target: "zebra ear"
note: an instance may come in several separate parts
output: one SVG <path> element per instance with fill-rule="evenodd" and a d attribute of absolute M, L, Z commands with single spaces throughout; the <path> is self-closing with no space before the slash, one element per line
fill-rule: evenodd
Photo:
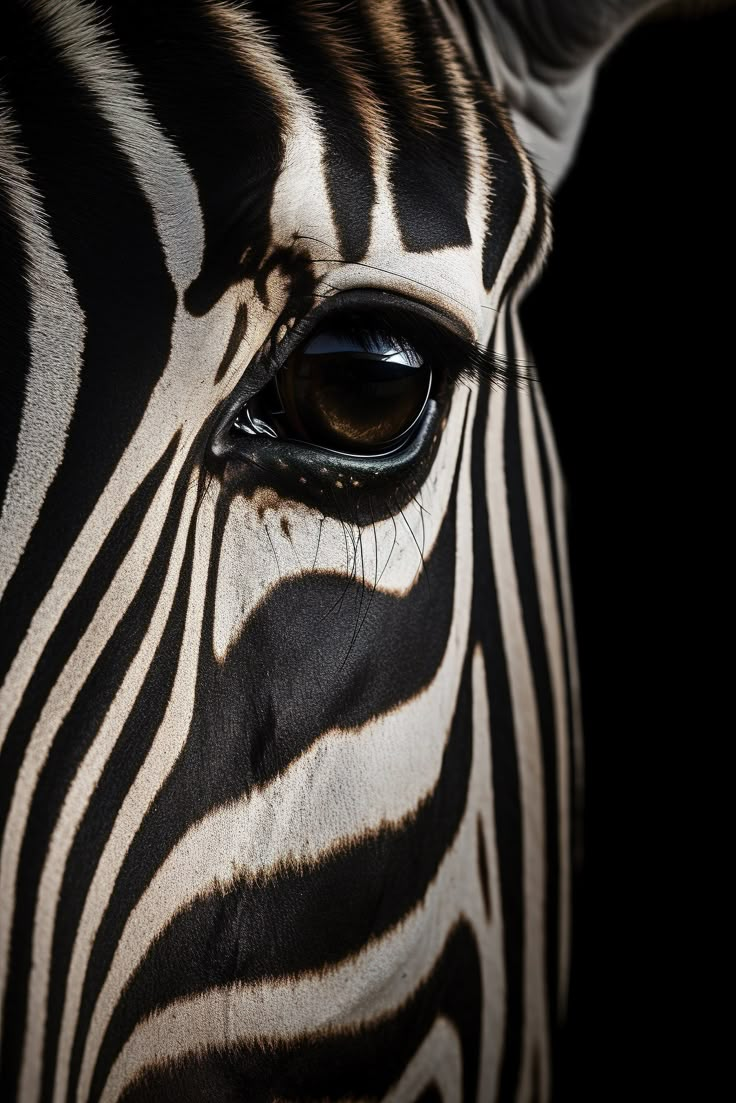
<path fill-rule="evenodd" d="M 486 0 L 492 16 L 494 8 L 508 31 L 514 31 L 529 58 L 530 65 L 538 76 L 557 81 L 598 62 L 627 31 L 636 22 L 654 9 L 664 6 L 667 0 L 560 0 Z"/>
<path fill-rule="evenodd" d="M 556 189 L 571 164 L 588 110 L 596 72 L 606 54 L 635 22 L 655 9 L 665 5 L 666 0 L 471 0 L 477 16 L 481 39 L 495 84 L 506 96 L 520 137 L 537 163 L 549 188 Z"/>

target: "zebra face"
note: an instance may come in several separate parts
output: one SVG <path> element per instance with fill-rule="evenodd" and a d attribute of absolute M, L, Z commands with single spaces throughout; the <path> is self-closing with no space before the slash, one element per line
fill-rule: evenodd
<path fill-rule="evenodd" d="M 535 385 L 492 386 L 525 359 L 514 307 L 547 245 L 544 191 L 468 41 L 473 29 L 443 4 L 211 1 L 170 5 L 37 1 L 0 15 L 7 64 L 0 85 L 0 282 L 8 301 L 9 422 L 0 578 L 4 614 L 0 975 L 4 984 L 3 1097 L 24 1099 L 416 1098 L 433 1088 L 444 1100 L 549 1091 L 549 1038 L 564 1002 L 568 944 L 568 731 L 571 709 L 565 635 L 569 622 L 560 480 L 545 411 Z"/>

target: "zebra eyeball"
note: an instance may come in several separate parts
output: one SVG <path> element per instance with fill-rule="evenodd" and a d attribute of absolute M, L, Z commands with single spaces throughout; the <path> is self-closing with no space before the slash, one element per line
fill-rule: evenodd
<path fill-rule="evenodd" d="M 322 328 L 293 350 L 272 381 L 241 410 L 233 428 L 240 433 L 269 436 L 356 457 L 382 457 L 400 450 L 416 431 L 432 391 L 432 371 L 427 359 L 402 337 L 368 331 L 360 320 L 350 319 L 340 327 Z"/>
<path fill-rule="evenodd" d="M 384 454 L 401 446 L 421 416 L 429 396 L 431 385 L 431 370 L 415 350 L 384 338 L 358 338 L 326 331 L 318 334 L 294 351 L 277 376 L 277 386 L 290 436 L 318 446 L 352 454 Z"/>

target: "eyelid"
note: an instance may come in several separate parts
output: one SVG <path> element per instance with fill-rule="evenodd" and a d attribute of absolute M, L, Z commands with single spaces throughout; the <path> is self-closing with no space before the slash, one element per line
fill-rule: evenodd
<path fill-rule="evenodd" d="M 268 340 L 250 363 L 224 404 L 216 421 L 213 435 L 217 437 L 228 430 L 244 405 L 272 380 L 291 354 L 334 315 L 335 319 L 352 311 L 368 315 L 390 314 L 396 325 L 401 318 L 408 329 L 417 331 L 421 326 L 428 347 L 439 354 L 432 357 L 435 363 L 442 354 L 453 363 L 443 364 L 443 373 L 450 386 L 462 381 L 468 382 L 485 379 L 493 383 L 501 380 L 527 378 L 526 373 L 504 363 L 492 350 L 481 348 L 474 340 L 466 325 L 450 313 L 440 312 L 435 306 L 392 292 L 368 288 L 337 292 L 323 299 L 297 320 L 277 344 Z"/>
<path fill-rule="evenodd" d="M 335 351 L 342 340 L 342 351 L 348 351 L 347 342 L 352 342 L 355 351 L 363 351 L 390 342 L 405 353 L 417 355 L 430 365 L 452 386 L 460 382 L 478 382 L 481 378 L 493 383 L 526 378 L 526 373 L 511 367 L 490 348 L 483 348 L 474 341 L 466 329 L 442 316 L 435 309 L 405 297 L 393 296 L 356 303 L 349 308 L 343 305 L 345 295 L 340 295 L 332 310 L 323 314 L 317 325 L 325 329 L 324 340 L 331 343 L 333 332 L 342 336 L 335 341 Z M 304 353 L 311 349 L 308 334 L 301 342 Z M 318 333 L 314 340 L 319 341 L 323 335 Z"/>
<path fill-rule="evenodd" d="M 298 320 L 274 350 L 273 358 L 284 360 L 300 344 L 306 341 L 317 328 L 332 323 L 340 324 L 350 312 L 360 313 L 367 318 L 371 314 L 375 317 L 383 312 L 390 313 L 394 318 L 408 321 L 409 325 L 431 325 L 435 333 L 448 334 L 464 342 L 473 343 L 473 338 L 467 327 L 454 316 L 441 312 L 433 305 L 395 293 L 374 288 L 338 292 L 323 299 L 305 315 Z M 375 323 L 371 328 L 376 329 Z"/>

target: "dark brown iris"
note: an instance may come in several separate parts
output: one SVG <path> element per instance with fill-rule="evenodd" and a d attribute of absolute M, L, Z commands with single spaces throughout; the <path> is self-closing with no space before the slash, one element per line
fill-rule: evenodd
<path fill-rule="evenodd" d="M 431 382 L 431 371 L 412 350 L 404 351 L 387 343 L 381 348 L 364 348 L 351 339 L 342 340 L 330 339 L 309 342 L 295 351 L 286 363 L 278 378 L 278 387 L 291 435 L 321 446 L 343 452 L 369 454 L 390 451 L 393 444 L 398 445 L 420 415 L 425 405 Z"/>

